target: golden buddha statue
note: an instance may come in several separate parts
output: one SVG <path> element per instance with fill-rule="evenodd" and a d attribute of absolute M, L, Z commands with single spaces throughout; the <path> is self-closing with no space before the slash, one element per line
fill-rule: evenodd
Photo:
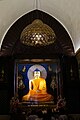
<path fill-rule="evenodd" d="M 53 99 L 52 95 L 48 94 L 47 92 L 46 83 L 45 79 L 44 79 L 40 77 L 41 75 L 41 74 L 39 70 L 35 70 L 33 74 L 34 75 L 34 79 L 30 80 L 29 83 L 29 90 L 28 94 L 23 96 L 22 100 L 25 101 L 49 101 Z"/>

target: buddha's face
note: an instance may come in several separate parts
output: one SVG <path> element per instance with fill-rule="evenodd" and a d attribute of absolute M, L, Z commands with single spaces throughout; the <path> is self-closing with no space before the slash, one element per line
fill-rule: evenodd
<path fill-rule="evenodd" d="M 40 71 L 34 71 L 34 78 L 39 78 L 40 76 Z"/>

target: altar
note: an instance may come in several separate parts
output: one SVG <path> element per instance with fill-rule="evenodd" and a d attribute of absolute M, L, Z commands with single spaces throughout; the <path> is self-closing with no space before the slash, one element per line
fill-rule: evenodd
<path fill-rule="evenodd" d="M 32 114 L 32 111 L 35 111 L 35 115 L 38 111 L 46 111 L 47 112 L 49 108 L 52 112 L 55 111 L 56 107 L 56 104 L 55 106 L 53 102 L 44 102 L 46 103 L 42 102 L 37 103 L 31 102 L 22 102 L 18 104 L 17 109 L 20 111 L 22 111 L 22 113 L 27 114 L 31 112 Z"/>

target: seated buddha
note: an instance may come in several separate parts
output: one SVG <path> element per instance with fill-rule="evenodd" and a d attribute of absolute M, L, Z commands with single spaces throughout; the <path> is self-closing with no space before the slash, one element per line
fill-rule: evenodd
<path fill-rule="evenodd" d="M 45 79 L 41 78 L 40 75 L 41 77 L 41 72 L 39 70 L 35 70 L 33 73 L 34 79 L 30 80 L 29 83 L 29 90 L 28 94 L 23 96 L 22 100 L 25 101 L 49 101 L 53 99 L 53 96 L 47 93 L 46 83 Z"/>

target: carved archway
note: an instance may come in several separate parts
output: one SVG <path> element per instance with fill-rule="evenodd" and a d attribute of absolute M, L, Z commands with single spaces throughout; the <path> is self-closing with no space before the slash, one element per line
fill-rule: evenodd
<path fill-rule="evenodd" d="M 26 14 L 17 20 L 8 31 L 4 38 L 1 49 L 0 56 L 6 56 L 4 55 L 13 56 L 18 55 L 22 56 L 29 55 L 29 56 L 35 54 L 35 55 L 44 56 L 44 53 L 47 57 L 49 55 L 53 56 L 53 54 L 60 54 L 73 56 L 74 54 L 74 50 L 72 42 L 70 37 L 68 33 L 62 25 L 54 18 L 46 13 L 39 10 L 36 10 L 32 11 Z M 32 23 L 33 20 L 37 19 L 37 18 L 42 20 L 42 21 L 48 25 L 54 30 L 57 37 L 55 44 L 50 45 L 46 47 L 41 47 L 37 48 L 37 51 L 35 47 L 29 47 L 24 45 L 20 43 L 20 36 L 22 31 L 28 24 Z M 45 51 L 43 52 L 40 51 Z"/>

